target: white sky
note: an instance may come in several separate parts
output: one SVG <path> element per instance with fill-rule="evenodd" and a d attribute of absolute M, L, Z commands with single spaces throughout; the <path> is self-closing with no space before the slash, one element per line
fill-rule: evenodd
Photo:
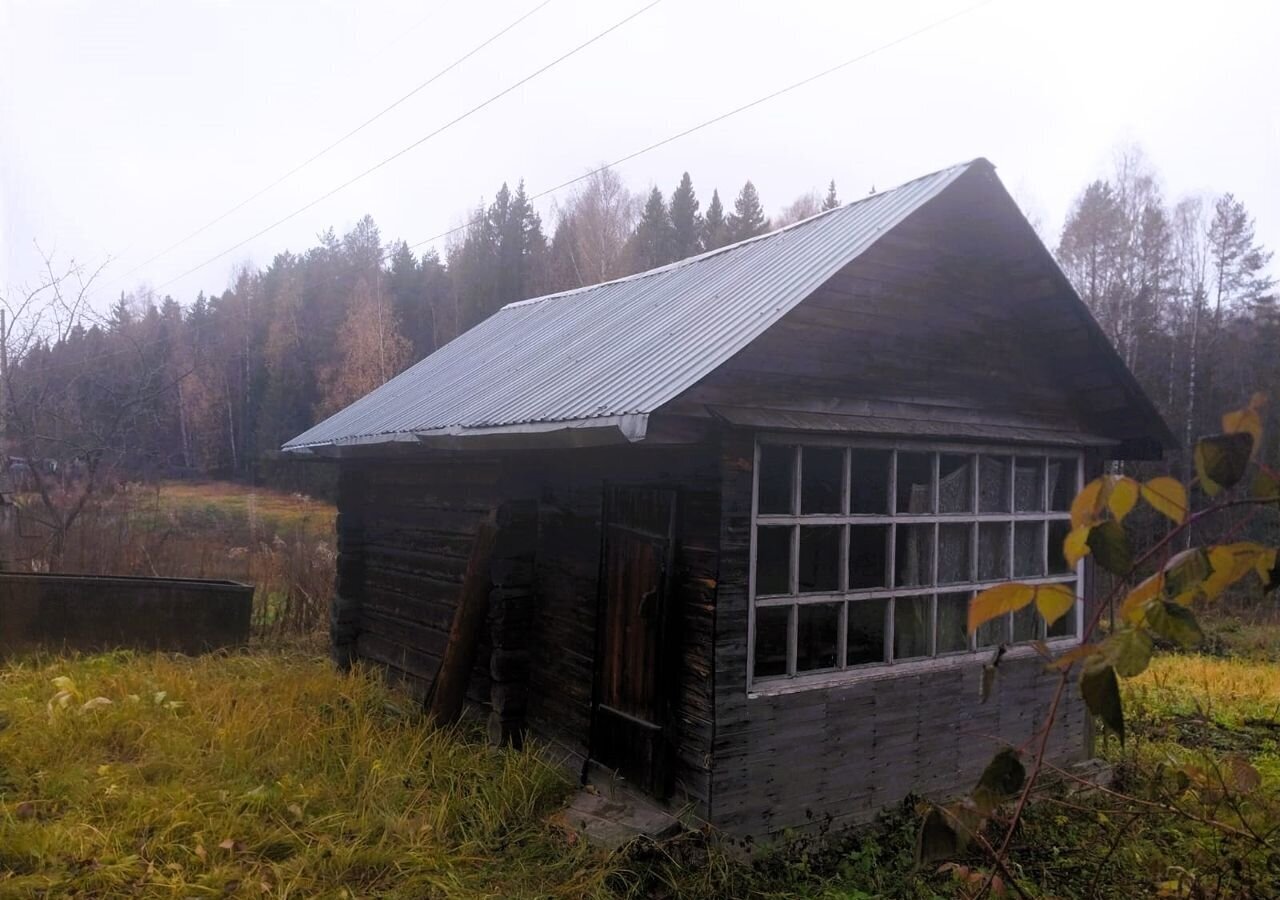
<path fill-rule="evenodd" d="M 103 297 L 146 283 L 157 287 L 310 201 L 511 84 L 646 3 L 558 0 L 324 158 L 189 242 L 122 280 L 127 271 L 249 196 L 537 4 L 538 0 L 456 3 L 362 0 L 358 2 L 0 0 L 0 290 L 31 283 L 40 275 L 39 245 L 90 264 L 112 260 L 102 284 Z M 688 168 L 705 209 L 714 186 L 728 203 L 746 177 L 755 181 L 770 213 L 834 176 L 845 200 L 978 155 L 993 160 L 1003 181 L 1055 238 L 1070 201 L 1089 179 L 1106 174 L 1118 146 L 1139 143 L 1162 177 L 1167 197 L 1232 190 L 1255 214 L 1259 239 L 1280 252 L 1280 4 L 1269 2 L 996 1 L 807 87 L 630 162 L 620 170 L 633 189 L 671 188 Z M 972 0 L 875 3 L 804 0 L 666 0 L 603 40 L 305 213 L 163 290 L 185 303 L 200 289 L 219 292 L 240 263 L 266 264 L 281 249 L 303 250 L 330 224 L 341 234 L 368 211 L 386 237 L 419 241 L 452 226 L 502 182 L 523 177 L 533 193 L 971 5 Z M 550 231 L 550 197 L 541 208 Z"/>

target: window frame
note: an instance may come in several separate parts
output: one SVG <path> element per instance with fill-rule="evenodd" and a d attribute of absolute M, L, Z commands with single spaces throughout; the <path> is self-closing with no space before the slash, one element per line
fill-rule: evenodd
<path fill-rule="evenodd" d="M 938 596 L 974 592 L 1012 580 L 1032 584 L 1058 584 L 1075 580 L 1075 625 L 1072 635 L 1049 637 L 1041 624 L 1036 638 L 1008 644 L 1008 654 L 1015 657 L 1036 652 L 1032 644 L 1039 640 L 1056 649 L 1080 644 L 1084 617 L 1086 569 L 1083 559 L 1072 570 L 1049 573 L 1051 522 L 1070 520 L 1068 511 L 1053 510 L 1053 486 L 1047 474 L 1051 459 L 1074 464 L 1077 492 L 1084 483 L 1085 450 L 1079 446 L 1006 444 L 767 432 L 757 434 L 754 441 L 748 574 L 747 683 L 749 696 L 766 695 L 908 674 L 979 661 L 994 652 L 994 646 L 977 646 L 973 636 L 965 650 L 938 652 Z M 896 529 L 899 524 L 933 525 L 931 575 L 928 585 L 849 589 L 850 526 L 887 525 L 886 581 L 895 582 Z M 1015 572 L 1014 548 L 1017 522 L 1042 523 L 1041 556 L 1045 575 L 979 580 L 978 542 L 982 522 L 1008 523 L 1009 573 Z M 800 593 L 798 567 L 801 526 L 832 525 L 841 527 L 838 585 L 834 591 Z M 835 668 L 797 672 L 799 612 L 802 605 L 839 603 Z M 844 452 L 840 491 L 842 512 L 805 514 L 802 509 L 804 447 L 841 448 Z M 851 450 L 890 451 L 886 488 L 890 513 L 850 513 Z M 886 660 L 852 665 L 847 664 L 848 612 L 850 602 L 886 599 L 884 632 Z M 892 660 L 895 627 L 894 602 L 897 597 L 931 597 L 930 656 Z M 760 526 L 790 527 L 789 593 L 756 596 L 757 546 Z M 759 513 L 761 448 L 772 445 L 788 446 L 796 450 L 791 467 L 791 513 Z M 755 666 L 757 608 L 789 608 L 785 674 L 756 677 Z M 921 514 L 897 512 L 897 462 L 899 452 L 931 454 L 931 512 Z M 940 526 L 949 523 L 969 525 L 970 581 L 937 584 Z M 971 511 L 958 513 L 938 513 L 940 489 L 939 467 L 942 455 L 969 455 Z M 1008 511 L 981 513 L 980 460 L 981 456 L 1009 457 Z M 1016 474 L 1020 458 L 1038 457 L 1042 464 L 1041 509 L 1033 512 L 1017 512 Z"/>

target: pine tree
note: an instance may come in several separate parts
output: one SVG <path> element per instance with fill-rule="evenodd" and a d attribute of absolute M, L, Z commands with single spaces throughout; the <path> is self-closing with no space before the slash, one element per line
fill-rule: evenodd
<path fill-rule="evenodd" d="M 632 271 L 642 271 L 668 264 L 675 259 L 674 248 L 674 232 L 661 191 L 655 186 L 651 191 L 638 224 L 629 241 Z"/>
<path fill-rule="evenodd" d="M 828 191 L 822 205 L 822 210 L 827 211 L 836 208 L 840 205 L 837 194 L 835 181 L 832 179 L 829 184 Z"/>
<path fill-rule="evenodd" d="M 758 193 L 749 179 L 744 185 L 735 200 L 734 213 L 727 217 L 726 223 L 730 242 L 736 242 L 763 234 L 770 230 L 769 220 L 765 217 Z"/>
<path fill-rule="evenodd" d="M 699 202 L 694 191 L 689 173 L 685 171 L 679 184 L 672 194 L 669 209 L 669 218 L 671 223 L 673 243 L 672 249 L 673 259 L 680 260 L 696 254 L 703 249 L 702 243 L 704 222 L 699 210 Z"/>
<path fill-rule="evenodd" d="M 704 219 L 702 233 L 702 247 L 706 250 L 713 250 L 730 243 L 728 225 L 717 190 L 713 190 L 713 195 Z"/>

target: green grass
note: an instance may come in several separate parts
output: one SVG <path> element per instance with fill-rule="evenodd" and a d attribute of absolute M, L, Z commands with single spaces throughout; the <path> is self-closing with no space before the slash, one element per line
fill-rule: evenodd
<path fill-rule="evenodd" d="M 589 897 L 918 898 L 962 896 L 967 887 L 947 873 L 916 870 L 913 860 L 916 820 L 909 804 L 886 815 L 877 830 L 794 837 L 748 859 L 696 832 L 661 846 L 637 844 L 613 854 L 595 852 L 548 822 L 572 789 L 562 772 L 535 752 L 495 751 L 473 730 L 435 731 L 410 703 L 369 672 L 337 674 L 322 656 L 281 650 L 199 658 L 126 654 L 28 660 L 0 665 L 0 897 Z M 1033 805 L 1013 844 L 1012 865 L 1032 896 L 1132 898 L 1165 890 L 1169 896 L 1274 896 L 1280 854 L 1244 837 L 1224 835 L 1196 818 L 1257 830 L 1280 825 L 1280 778 L 1274 722 L 1280 695 L 1280 669 L 1259 658 L 1167 655 L 1124 688 L 1132 735 L 1125 748 L 1107 747 L 1120 775 L 1116 788 L 1183 813 L 1148 808 L 1110 795 L 1048 795 Z M 1262 784 L 1228 803 L 1208 782 L 1181 786 L 1174 775 L 1189 766 L 1208 774 L 1236 759 L 1248 760 L 1262 775 Z M 958 862 L 980 867 L 978 856 Z"/>

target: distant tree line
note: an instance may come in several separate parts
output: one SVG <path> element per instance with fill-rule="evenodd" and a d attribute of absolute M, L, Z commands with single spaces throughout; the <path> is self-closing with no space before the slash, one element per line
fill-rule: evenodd
<path fill-rule="evenodd" d="M 72 447 L 101 446 L 125 472 L 145 475 L 185 473 L 283 481 L 277 450 L 283 442 L 372 389 L 514 300 L 581 287 L 666 264 L 759 235 L 839 205 L 836 186 L 802 195 L 770 221 L 755 186 L 748 180 L 727 209 L 716 190 L 704 207 L 687 172 L 667 197 L 657 186 L 635 195 L 614 170 L 604 169 L 581 182 L 576 192 L 555 210 L 550 238 L 521 183 L 502 185 L 492 199 L 470 211 L 443 251 L 417 254 L 403 242 L 386 242 L 368 215 L 342 238 L 329 229 L 308 251 L 280 253 L 264 269 L 243 269 L 230 288 L 217 295 L 199 294 L 186 304 L 142 290 L 121 296 L 107 316 L 90 316 L 83 307 L 73 327 L 27 329 L 33 337 L 12 367 L 8 444 L 28 455 L 67 455 Z M 1123 357 L 1174 428 L 1186 436 L 1210 432 L 1217 412 L 1237 407 L 1253 390 L 1267 390 L 1280 403 L 1280 318 L 1268 269 L 1271 254 L 1258 244 L 1244 203 L 1230 194 L 1168 202 L 1140 153 L 1128 152 L 1108 177 L 1087 184 L 1069 212 L 1055 251 L 1061 264 Z M 19 441 L 23 426 L 43 442 Z M 71 438 L 87 429 L 95 436 L 88 443 Z M 110 439 L 101 419 L 111 414 Z"/>
<path fill-rule="evenodd" d="M 8 388 L 7 456 L 109 458 L 113 466 L 131 475 L 192 474 L 281 481 L 283 469 L 274 465 L 281 443 L 356 399 L 512 301 L 592 284 L 673 262 L 755 236 L 838 203 L 833 181 L 822 204 L 805 195 L 771 224 L 755 186 L 748 180 L 727 211 L 715 190 L 704 212 L 689 173 L 683 175 L 668 198 L 655 186 L 645 197 L 635 195 L 616 172 L 606 168 L 589 176 L 556 212 L 550 239 L 522 184 L 501 186 L 491 201 L 474 208 L 443 250 L 415 254 L 404 241 L 386 243 L 372 217 L 366 216 L 341 238 L 331 229 L 320 235 L 317 245 L 301 253 L 282 252 L 263 269 L 244 268 L 222 294 L 200 294 L 186 303 L 142 289 L 121 295 L 105 315 L 96 315 L 85 302 L 85 274 L 75 266 L 32 293 L 44 306 L 11 297 L 11 323 L 21 315 L 23 327 L 9 330 L 15 356 Z M 52 330 L 41 325 L 68 303 L 61 297 L 75 283 L 74 323 Z M 109 435 L 99 420 L 115 411 L 128 396 L 127 414 L 113 420 Z"/>

